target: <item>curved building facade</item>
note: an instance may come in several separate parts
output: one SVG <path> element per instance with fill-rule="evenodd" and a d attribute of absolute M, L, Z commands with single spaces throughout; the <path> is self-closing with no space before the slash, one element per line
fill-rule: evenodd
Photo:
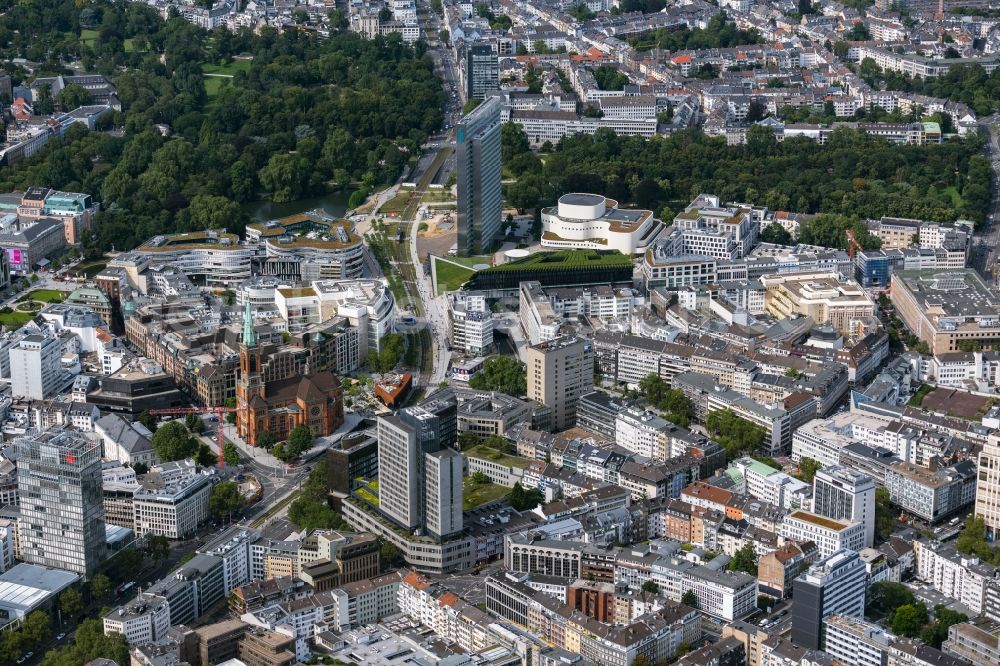
<path fill-rule="evenodd" d="M 300 262 L 301 279 L 305 281 L 334 279 L 350 279 L 362 277 L 365 259 L 363 240 L 355 233 L 352 224 L 345 220 L 332 220 L 315 213 L 305 213 L 275 220 L 247 225 L 247 242 L 261 244 L 268 258 L 294 259 Z"/>
<path fill-rule="evenodd" d="M 617 201 L 596 194 L 572 193 L 561 196 L 557 206 L 542 210 L 542 246 L 551 248 L 608 249 L 616 250 L 629 255 L 640 253 L 657 237 L 661 224 L 649 210 L 620 209 Z"/>

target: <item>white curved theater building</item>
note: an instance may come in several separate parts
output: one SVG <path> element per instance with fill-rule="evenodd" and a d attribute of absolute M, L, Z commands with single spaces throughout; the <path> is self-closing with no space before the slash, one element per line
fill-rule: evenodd
<path fill-rule="evenodd" d="M 548 248 L 613 249 L 629 255 L 641 253 L 658 235 L 662 225 L 649 210 L 619 209 L 617 201 L 596 194 L 572 193 L 561 196 L 556 207 L 543 209 L 541 218 L 543 229 L 541 245 Z"/>

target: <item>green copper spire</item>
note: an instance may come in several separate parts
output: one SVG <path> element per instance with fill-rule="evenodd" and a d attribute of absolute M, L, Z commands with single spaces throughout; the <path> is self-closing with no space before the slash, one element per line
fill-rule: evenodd
<path fill-rule="evenodd" d="M 242 338 L 241 339 L 243 345 L 247 347 L 256 347 L 257 341 L 256 334 L 254 328 L 249 298 L 245 303 L 244 314 Z"/>

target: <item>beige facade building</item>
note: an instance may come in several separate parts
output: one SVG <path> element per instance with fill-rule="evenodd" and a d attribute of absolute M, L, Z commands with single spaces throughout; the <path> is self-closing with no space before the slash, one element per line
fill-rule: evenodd
<path fill-rule="evenodd" d="M 979 456 L 974 516 L 983 519 L 986 527 L 987 539 L 994 540 L 1000 538 L 1000 436 L 993 434 L 988 440 Z"/>
<path fill-rule="evenodd" d="M 779 318 L 789 318 L 796 315 L 811 316 L 817 324 L 828 323 L 844 334 L 851 334 L 853 322 L 875 315 L 875 305 L 862 288 L 852 280 L 842 281 L 835 272 L 819 272 L 815 273 L 772 275 L 762 277 L 761 281 L 766 290 L 765 307 L 767 312 Z"/>
<path fill-rule="evenodd" d="M 891 300 L 899 316 L 910 330 L 929 346 L 931 353 L 935 355 L 960 350 L 960 344 L 966 342 L 990 347 L 1000 345 L 1000 301 L 972 269 L 943 272 L 932 269 L 922 270 L 898 271 L 893 274 L 891 285 Z"/>
<path fill-rule="evenodd" d="M 594 363 L 593 346 L 591 341 L 573 336 L 565 336 L 531 346 L 527 351 L 527 397 L 553 409 L 553 430 L 560 431 L 576 425 L 576 414 L 579 397 L 593 388 Z"/>

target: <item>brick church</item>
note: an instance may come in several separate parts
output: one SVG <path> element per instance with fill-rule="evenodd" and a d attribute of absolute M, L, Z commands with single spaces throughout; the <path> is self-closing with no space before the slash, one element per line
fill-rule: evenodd
<path fill-rule="evenodd" d="M 237 414 L 237 433 L 250 445 L 256 446 L 260 433 L 270 431 L 277 441 L 285 441 L 296 426 L 307 424 L 315 436 L 331 435 L 344 421 L 343 394 L 339 378 L 330 371 L 312 373 L 295 362 L 286 362 L 290 355 L 274 353 L 275 348 L 260 348 L 255 331 L 248 301 L 244 311 L 243 329 L 240 342 L 240 371 L 236 388 Z"/>

